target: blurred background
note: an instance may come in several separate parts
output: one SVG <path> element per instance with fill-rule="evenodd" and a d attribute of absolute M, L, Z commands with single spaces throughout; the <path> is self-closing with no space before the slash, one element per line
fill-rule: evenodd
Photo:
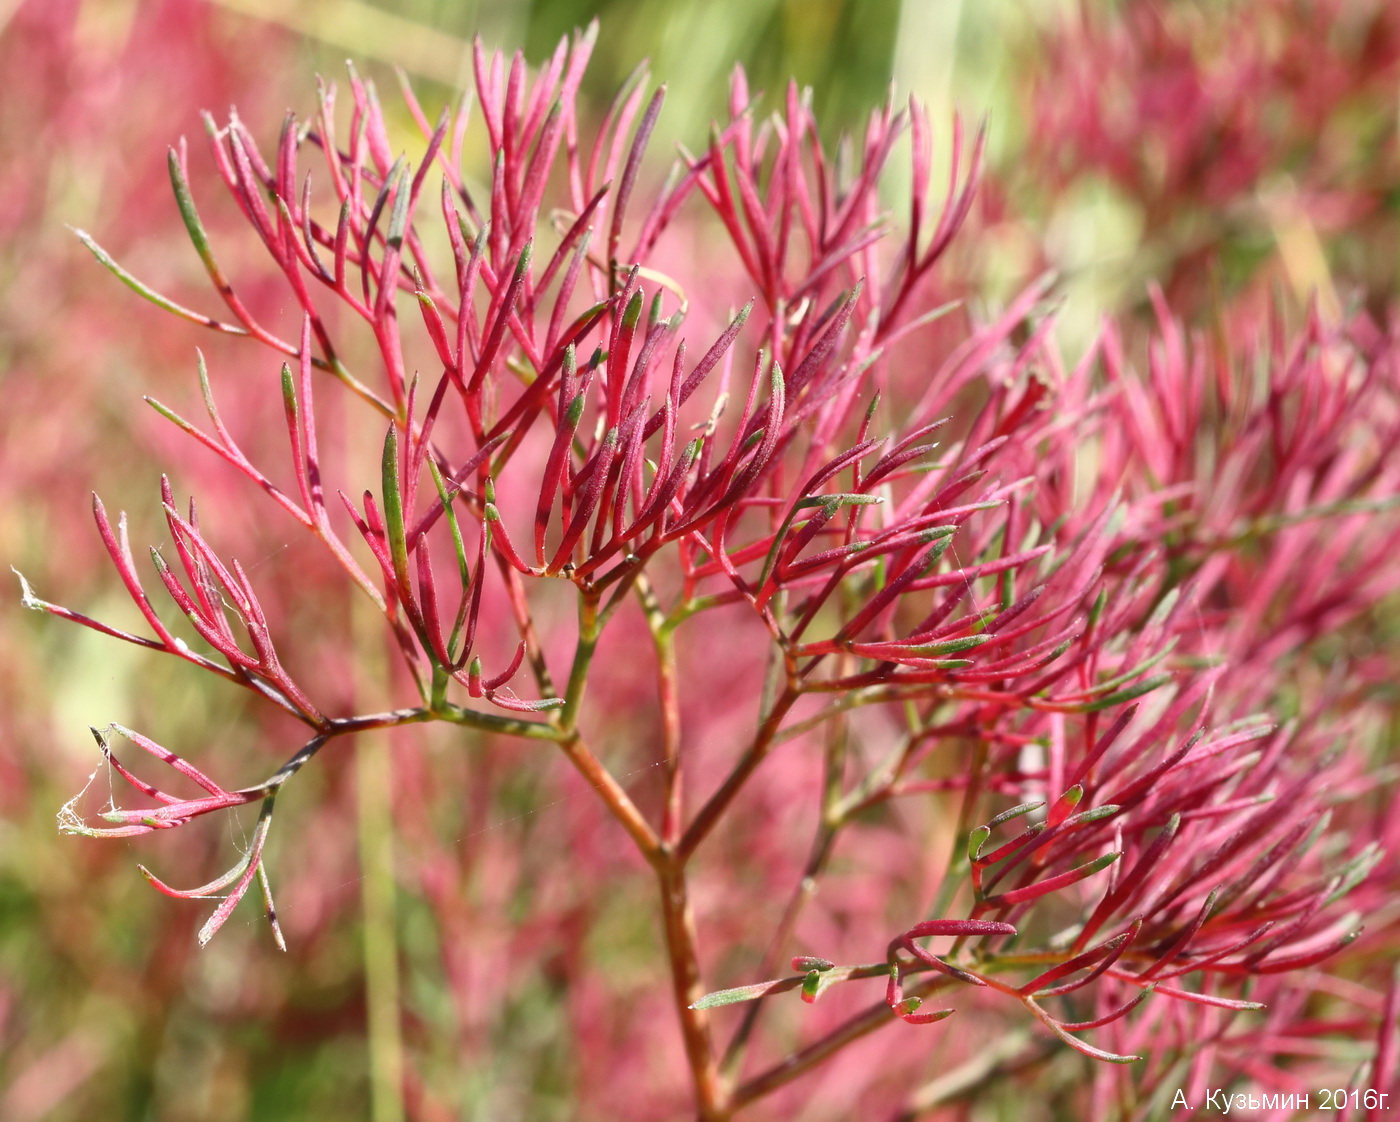
<path fill-rule="evenodd" d="M 158 472 L 217 501 L 221 532 L 268 587 L 287 574 L 289 532 L 140 401 L 146 393 L 195 411 L 193 347 L 203 346 L 241 417 L 266 421 L 265 460 L 282 458 L 274 366 L 142 304 L 93 261 L 68 228 L 84 228 L 136 274 L 194 308 L 215 307 L 169 195 L 165 147 L 188 135 L 197 196 L 214 198 L 198 112 L 237 109 L 268 147 L 286 110 L 313 111 L 316 73 L 339 78 L 348 57 L 376 82 L 405 147 L 413 146 L 392 66 L 402 67 L 431 116 L 469 82 L 472 36 L 539 62 L 562 36 L 597 16 L 602 29 L 583 93 L 595 117 L 643 58 L 669 93 L 652 152 L 704 144 L 710 119 L 724 113 L 730 69 L 741 61 L 755 90 L 808 84 L 830 140 L 862 130 L 865 115 L 894 91 L 926 101 L 934 122 L 989 120 L 989 174 L 950 281 L 990 306 L 1048 268 L 1061 274 L 1063 346 L 1075 354 L 1105 314 L 1142 318 L 1153 281 L 1181 315 L 1204 329 L 1315 293 L 1324 306 L 1393 323 L 1400 253 L 1400 7 L 1386 0 L 1084 0 L 497 0 L 0 0 L 0 560 L 24 572 L 40 595 L 125 626 L 134 615 L 92 529 L 89 490 L 130 515 L 134 550 L 159 538 Z M 584 995 L 558 999 L 570 979 L 602 969 L 612 986 L 595 1004 L 630 991 L 643 1012 L 655 946 L 646 880 L 601 897 L 549 865 L 548 854 L 570 846 L 599 874 L 633 867 L 597 830 L 593 807 L 558 769 L 520 768 L 509 752 L 470 761 L 430 730 L 401 745 L 384 736 L 304 774 L 287 794 L 271 849 L 292 955 L 278 955 L 249 904 L 207 950 L 195 951 L 205 906 L 158 897 L 133 868 L 143 861 L 179 883 L 198 883 L 247 840 L 236 825 L 114 843 L 58 836 L 54 814 L 91 779 L 90 806 L 106 792 L 87 726 L 116 721 L 246 763 L 249 782 L 279 762 L 283 730 L 199 674 L 20 608 L 17 582 L 0 610 L 0 1120 L 609 1118 L 606 1075 L 588 1062 L 629 1047 L 627 1039 L 588 1039 L 611 1023 Z M 326 642 L 318 657 L 353 684 L 354 618 L 335 599 L 290 595 L 277 609 Z M 210 203 L 204 216 L 231 272 L 258 283 L 236 211 Z M 674 1035 L 663 994 L 653 1034 Z M 652 1070 L 637 1085 L 666 1087 L 671 1073 Z M 293 587 L 314 589 L 318 573 L 298 569 Z M 406 1070 L 404 1097 L 381 1091 Z"/>

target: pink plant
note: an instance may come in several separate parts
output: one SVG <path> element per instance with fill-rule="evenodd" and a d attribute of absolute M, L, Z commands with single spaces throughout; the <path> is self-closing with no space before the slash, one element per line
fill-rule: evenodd
<path fill-rule="evenodd" d="M 931 125 L 920 106 L 874 112 L 850 159 L 820 143 L 807 100 L 795 86 L 761 123 L 741 72 L 731 86 L 730 118 L 655 191 L 645 186 L 664 90 L 627 85 L 590 142 L 574 100 L 596 31 L 562 42 L 532 82 L 521 57 L 476 50 L 477 91 L 492 180 L 474 195 L 460 170 L 469 129 L 467 107 L 432 123 L 405 89 L 427 149 L 414 166 L 395 156 L 374 90 L 351 72 L 348 128 L 324 85 L 312 119 L 286 121 L 269 159 L 238 116 L 207 122 L 212 162 L 274 264 L 296 322 L 279 325 L 224 272 L 191 191 L 183 142 L 168 157 L 184 225 L 228 313 L 220 319 L 183 307 L 144 286 L 84 235 L 99 260 L 149 301 L 214 332 L 252 338 L 280 360 L 291 473 L 281 482 L 244 452 L 200 360 L 206 426 L 154 408 L 245 477 L 318 544 L 382 618 L 399 660 L 399 709 L 336 716 L 344 697 L 328 667 L 309 666 L 247 572 L 212 543 L 215 522 L 162 485 L 170 557 L 151 551 L 158 580 L 184 623 L 159 613 L 117 524 L 94 500 L 98 532 L 150 636 L 129 633 L 37 598 L 25 602 L 230 680 L 303 727 L 300 744 L 273 775 L 245 786 L 216 779 L 139 732 L 96 733 L 104 759 L 148 802 L 90 825 L 65 807 L 64 828 L 128 838 L 253 803 L 261 809 L 249 850 L 224 875 L 163 893 L 219 900 L 198 938 L 212 938 L 256 880 L 280 943 L 263 848 L 281 787 L 339 737 L 436 721 L 492 755 L 505 740 L 556 746 L 650 868 L 694 1112 L 713 1121 L 767 1098 L 792 1110 L 804 1092 L 793 1083 L 868 1033 L 897 1019 L 927 1026 L 969 1006 L 989 1025 L 1034 1024 L 1095 1061 L 1144 1064 L 1145 1077 L 1095 1076 L 1096 1117 L 1163 1080 L 1167 1052 L 1231 1060 L 1198 1026 L 1260 1009 L 1267 978 L 1309 970 L 1357 938 L 1337 905 L 1379 858 L 1357 833 L 1329 828 L 1327 782 L 1365 796 L 1377 786 L 1344 741 L 1349 680 L 1300 685 L 1300 704 L 1275 722 L 1302 650 L 1359 625 L 1396 580 L 1378 561 L 1395 549 L 1396 347 L 1363 325 L 1331 330 L 1317 320 L 1250 357 L 1260 390 L 1163 313 L 1145 377 L 1134 375 L 1115 334 L 1066 371 L 1050 336 L 1045 281 L 984 322 L 940 296 L 936 266 L 971 211 L 983 136 L 969 142 L 956 121 L 951 178 L 931 206 Z M 322 396 L 333 379 L 386 431 L 374 487 L 346 481 L 333 497 Z M 884 998 L 863 1007 L 844 985 L 814 1011 L 806 1044 L 758 1030 L 772 994 L 798 989 L 809 1004 L 841 982 L 884 981 Z M 566 966 L 578 1007 L 619 1035 L 653 1011 Z M 877 188 L 894 146 L 908 134 L 914 175 L 908 226 L 893 237 Z M 624 1073 L 625 1040 L 606 1057 L 634 1116 L 675 1110 L 676 1091 Z M 115 733 L 202 789 L 190 798 L 145 781 L 110 747 Z M 420 874 L 445 930 L 461 930 L 448 864 L 430 856 Z M 825 909 L 812 906 L 839 848 L 858 863 L 864 881 Z M 626 875 L 583 830 L 571 855 L 598 890 Z M 615 763 L 638 741 L 661 777 L 657 798 L 642 798 Z M 967 1044 L 930 1029 L 913 1047 L 974 1063 Z M 521 930 L 513 960 L 536 962 L 545 942 Z M 423 219 L 439 169 L 442 232 Z M 811 835 L 796 864 L 781 819 Z M 728 1046 L 714 1041 L 727 1005 L 738 1004 Z M 908 1086 L 886 1066 L 850 1078 Z M 755 895 L 736 865 L 759 854 Z M 687 347 L 686 318 L 714 326 Z"/>
<path fill-rule="evenodd" d="M 1146 250 L 1159 262 L 1156 275 L 1176 305 L 1203 316 L 1212 278 L 1227 290 L 1252 282 L 1256 306 L 1267 303 L 1268 283 L 1301 266 L 1277 258 L 1299 253 L 1298 239 L 1320 242 L 1329 251 L 1318 265 L 1342 282 L 1344 299 L 1361 289 L 1384 315 L 1380 298 L 1394 286 L 1393 253 L 1397 235 L 1390 198 L 1400 156 L 1388 107 L 1400 65 L 1400 14 L 1385 0 L 1279 0 L 1206 6 L 1136 0 L 1112 8 L 1086 1 L 1045 37 L 1028 103 L 1028 153 L 1037 191 L 1049 184 L 1052 196 L 1083 177 L 1099 177 L 1115 185 L 1140 213 Z"/>

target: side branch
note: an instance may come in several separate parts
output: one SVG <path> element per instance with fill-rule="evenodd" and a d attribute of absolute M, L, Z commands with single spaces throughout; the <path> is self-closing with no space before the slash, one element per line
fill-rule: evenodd
<path fill-rule="evenodd" d="M 790 1055 L 736 1089 L 731 1100 L 732 1109 L 737 1110 L 779 1089 L 822 1063 L 848 1045 L 884 1025 L 898 1023 L 900 1018 L 893 1015 L 887 1004 L 882 1001 L 857 1014 L 814 1043 Z M 950 984 L 950 977 L 931 976 L 903 989 L 906 997 L 924 997 Z"/>
<path fill-rule="evenodd" d="M 784 718 L 801 693 L 790 686 L 782 693 L 757 731 L 753 741 L 720 787 L 703 806 L 683 836 L 678 848 L 678 856 L 683 863 L 690 857 L 713 828 L 773 746 Z"/>

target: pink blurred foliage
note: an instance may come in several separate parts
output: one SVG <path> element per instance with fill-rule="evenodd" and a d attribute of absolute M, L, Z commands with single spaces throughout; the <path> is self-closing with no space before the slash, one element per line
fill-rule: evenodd
<path fill-rule="evenodd" d="M 197 300 L 196 259 L 178 227 L 172 230 L 162 147 L 200 104 L 226 104 L 234 95 L 260 116 L 276 112 L 286 94 L 279 75 L 293 69 L 298 46 L 291 37 L 188 0 L 138 0 L 130 5 L 28 0 L 5 8 L 0 55 L 8 92 L 0 112 L 0 289 L 0 353 L 7 407 L 0 421 L 0 504 L 7 532 L 7 562 L 65 589 L 78 604 L 98 603 L 110 588 L 110 559 L 93 551 L 89 489 L 97 480 L 109 498 L 146 493 L 155 479 L 145 457 L 181 454 L 186 442 L 155 414 L 136 410 L 140 392 L 177 393 L 190 385 L 191 340 L 129 313 L 64 223 L 89 225 L 115 252 L 133 256 L 169 290 Z M 124 888 L 131 864 L 109 846 L 64 847 L 65 876 L 52 876 L 53 804 L 67 799 L 92 766 L 74 758 L 62 715 L 83 704 L 89 686 L 61 680 L 74 660 L 74 644 L 36 634 L 18 611 L 0 627 L 0 656 L 4 662 L 4 747 L 0 749 L 0 816 L 23 837 L 4 873 L 6 960 L 0 978 L 6 1015 L 0 1028 L 0 1116 L 21 1120 L 111 1113 L 170 1056 L 160 1029 L 193 1014 L 211 1023 L 262 1026 L 246 1046 L 226 1041 L 220 1065 L 229 1070 L 260 1049 L 260 1032 L 298 1052 L 308 1037 L 298 1024 L 306 992 L 287 974 L 274 971 L 230 1001 L 189 985 L 194 913 L 147 928 Z M 340 853 L 307 865 L 294 932 L 309 943 L 346 925 L 345 904 L 356 905 L 353 830 L 346 834 L 348 784 L 328 784 L 312 817 L 318 841 L 340 840 Z M 239 480 L 206 469 L 200 471 L 201 495 L 221 508 L 220 527 L 240 535 L 257 576 L 277 570 L 286 534 L 245 504 Z M 117 716 L 130 721 L 174 722 L 201 703 L 199 683 L 140 668 L 143 695 Z M 159 858 L 172 875 L 198 877 L 228 841 L 216 833 L 189 837 Z M 330 659 L 344 646 L 323 623 L 344 600 L 331 595 L 298 600 L 310 634 L 325 632 Z M 257 752 L 264 715 L 214 702 L 210 711 L 241 714 L 245 732 L 226 740 Z M 267 408 L 264 386 L 248 385 L 246 419 Z M 86 420 L 76 425 L 62 421 L 60 402 L 81 402 Z M 315 579 L 324 568 L 311 556 L 298 562 L 302 579 Z M 210 222 L 216 236 L 231 229 L 231 215 Z M 122 665 L 110 658 L 101 664 L 118 682 Z M 155 524 L 137 521 L 135 534 L 152 533 Z M 108 1019 L 93 1018 L 97 1006 L 116 1010 Z M 354 994 L 341 1007 L 357 1017 Z"/>
<path fill-rule="evenodd" d="M 198 765 L 137 731 L 111 730 L 204 790 L 162 788 L 103 732 L 100 750 L 136 794 L 68 831 L 117 837 L 162 832 L 254 802 L 262 811 L 249 848 L 224 876 L 172 895 L 218 898 L 198 937 L 207 942 L 258 880 L 276 933 L 263 845 L 281 789 L 312 757 L 335 785 L 337 740 L 377 730 L 393 746 L 406 880 L 431 915 L 461 1063 L 511 1063 L 501 1026 L 541 989 L 563 1012 L 574 1117 L 765 1116 L 814 1118 L 911 1110 L 921 1081 L 949 1069 L 976 1073 L 980 1047 L 1026 1036 L 989 1074 L 1030 1084 L 1063 1044 L 1096 1061 L 1067 1096 L 1082 1117 L 1142 1116 L 1184 1060 L 1194 1090 L 1237 1075 L 1296 1088 L 1293 1043 L 1316 1032 L 1387 1042 L 1380 1004 L 1360 1002 L 1333 1026 L 1318 1020 L 1333 962 L 1361 961 L 1371 985 L 1391 939 L 1363 958 L 1332 957 L 1355 938 L 1354 910 L 1392 927 L 1387 787 L 1371 754 L 1389 667 L 1374 610 L 1395 591 L 1397 341 L 1370 321 L 1278 323 L 1258 338 L 1191 336 L 1158 298 L 1158 322 L 1140 356 L 1111 324 L 1088 356 L 1066 369 L 1042 280 L 985 317 L 945 298 L 937 267 L 973 207 L 984 145 L 954 122 L 950 182 L 932 184 L 933 129 L 919 105 L 884 105 L 842 161 L 824 148 L 801 90 L 762 119 L 739 72 L 728 119 L 657 188 L 644 158 L 663 98 L 630 83 L 589 135 L 574 100 L 595 31 L 565 39 L 532 82 L 521 56 L 476 53 L 477 113 L 418 118 L 427 152 L 397 160 L 375 90 L 357 77 L 264 147 L 236 114 L 208 129 L 208 149 L 172 147 L 168 169 L 186 227 L 225 306 L 217 318 L 148 292 L 186 322 L 262 344 L 211 360 L 206 422 L 158 405 L 224 471 L 188 505 L 160 488 L 170 545 L 137 562 L 120 523 L 96 507 L 100 536 L 143 623 L 117 636 L 236 684 L 276 716 L 257 727 L 288 759 L 279 769 L 197 745 Z M 333 808 L 289 824 L 312 856 L 289 864 L 282 921 L 299 956 L 346 903 Z M 263 280 L 233 279 L 202 158 L 272 261 Z M 378 610 L 395 664 L 365 699 L 346 622 L 350 594 Z M 877 191 L 892 150 L 910 138 L 913 208 L 894 223 Z M 293 534 L 290 562 L 245 572 L 226 543 L 256 549 L 274 516 Z M 404 1095 L 422 1118 L 448 1112 L 454 1088 L 411 1063 Z M 507 786 L 535 778 L 549 812 L 503 818 Z M 345 400 L 373 419 L 378 471 L 361 462 Z M 486 141 L 490 183 L 461 174 L 466 139 Z M 412 1010 L 405 1023 L 415 1055 L 443 1046 Z M 115 630 L 25 591 L 28 604 L 112 635 Z"/>
<path fill-rule="evenodd" d="M 1141 210 L 1146 248 L 1160 258 L 1157 275 L 1174 307 L 1194 317 L 1220 313 L 1218 292 L 1246 288 L 1254 314 L 1267 307 L 1271 284 L 1284 279 L 1277 256 L 1259 251 L 1279 222 L 1305 221 L 1328 249 L 1328 262 L 1347 296 L 1369 297 L 1374 315 L 1383 315 L 1396 278 L 1393 263 L 1400 236 L 1395 216 L 1394 188 L 1400 163 L 1391 107 L 1400 63 L 1400 13 L 1387 0 L 1269 0 L 1205 5 L 1139 0 L 1117 5 L 1081 0 L 1076 11 L 1044 40 L 1029 98 L 1028 157 L 1040 190 L 1052 196 L 1093 175 L 1107 179 Z"/>

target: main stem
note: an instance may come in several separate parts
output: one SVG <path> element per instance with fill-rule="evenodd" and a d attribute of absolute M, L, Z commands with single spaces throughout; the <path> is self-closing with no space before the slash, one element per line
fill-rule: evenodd
<path fill-rule="evenodd" d="M 656 871 L 660 891 L 664 934 L 685 1048 L 694 1083 L 698 1118 L 703 1122 L 723 1122 L 730 1117 L 726 1090 L 718 1073 L 705 1012 L 689 1008 L 705 993 L 699 971 L 695 924 L 688 896 L 683 856 L 678 853 L 673 839 L 660 838 L 615 778 L 588 747 L 577 727 L 578 715 L 601 629 L 598 594 L 581 588 L 579 611 L 579 635 L 560 721 L 560 746 L 573 764 L 583 774 Z M 680 733 L 676 721 L 666 720 L 669 789 L 675 777 L 676 739 Z M 664 661 L 661 677 L 674 688 L 674 662 Z M 670 716 L 675 717 L 675 694 L 663 685 L 663 693 L 670 698 Z"/>
<path fill-rule="evenodd" d="M 600 632 L 597 595 L 581 588 L 579 607 L 579 635 L 559 725 L 559 744 L 564 753 L 594 789 L 598 792 L 609 809 L 627 831 L 642 854 L 654 865 L 661 850 L 661 843 L 655 831 L 638 809 L 624 788 L 588 747 L 577 726 L 579 711 Z"/>
<path fill-rule="evenodd" d="M 684 1044 L 693 1080 L 698 1122 L 724 1122 L 731 1117 L 728 1090 L 720 1073 L 711 1038 L 707 1012 L 691 1008 L 705 993 L 699 969 L 696 926 L 689 899 L 683 859 L 670 849 L 654 862 L 660 890 L 665 940 L 671 968 L 673 994 L 681 1025 Z"/>
<path fill-rule="evenodd" d="M 664 937 L 671 970 L 673 994 L 693 1083 L 698 1122 L 728 1122 L 737 1107 L 764 1093 L 762 1079 L 735 1096 L 721 1068 L 712 1042 L 707 1012 L 693 1007 L 706 993 L 700 973 L 697 932 L 686 879 L 687 861 L 767 754 L 786 715 L 800 694 L 791 685 L 790 666 L 787 687 L 776 697 L 751 746 L 686 831 L 682 825 L 680 713 L 673 631 L 645 580 L 637 589 L 656 644 L 659 700 L 662 713 L 662 762 L 666 770 L 661 829 L 652 827 L 620 784 L 588 747 L 578 727 L 579 714 L 605 614 L 600 612 L 601 593 L 589 585 L 580 585 L 578 640 L 563 705 L 555 730 L 560 747 L 597 792 L 655 871 L 660 895 Z"/>
<path fill-rule="evenodd" d="M 666 619 L 647 581 L 640 577 L 636 587 L 656 645 L 658 696 L 662 721 L 662 762 L 666 772 L 661 827 L 662 848 L 654 862 L 661 896 L 664 935 L 671 968 L 673 993 L 695 1091 L 698 1116 L 704 1122 L 719 1122 L 730 1117 L 727 1085 L 719 1070 L 706 1011 L 691 1008 L 705 993 L 699 967 L 698 938 L 685 875 L 686 855 L 677 850 L 683 828 L 683 804 L 681 780 L 681 730 L 678 679 L 673 628 Z"/>

